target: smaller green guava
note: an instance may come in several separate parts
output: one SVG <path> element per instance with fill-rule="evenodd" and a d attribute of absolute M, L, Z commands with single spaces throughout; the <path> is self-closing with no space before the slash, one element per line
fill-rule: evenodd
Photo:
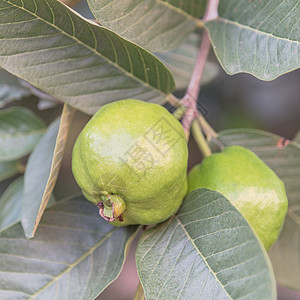
<path fill-rule="evenodd" d="M 163 107 L 159 105 L 138 100 L 127 99 L 114 102 L 104 106 L 97 112 L 87 124 L 78 137 L 73 149 L 72 160 L 72 171 L 77 182 L 86 198 L 99 207 L 99 212 L 102 217 L 116 226 L 122 226 L 134 224 L 150 225 L 164 221 L 177 212 L 187 191 L 187 170 L 188 150 L 183 129 L 179 121 Z"/>
<path fill-rule="evenodd" d="M 260 239 L 266 249 L 269 249 L 277 239 L 284 222 L 287 211 L 288 203 L 284 184 L 272 170 L 259 158 L 251 151 L 245 148 L 238 146 L 228 146 L 220 153 L 214 154 L 204 159 L 202 163 L 195 166 L 190 172 L 188 176 L 188 188 L 189 192 L 198 188 L 206 188 L 220 192 L 236 207 L 249 223 Z"/>

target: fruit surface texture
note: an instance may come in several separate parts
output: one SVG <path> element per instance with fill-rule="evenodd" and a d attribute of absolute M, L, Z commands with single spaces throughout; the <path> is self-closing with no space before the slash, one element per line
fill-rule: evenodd
<path fill-rule="evenodd" d="M 131 99 L 126 99 L 106 105 L 95 114 L 87 124 L 78 137 L 73 149 L 72 162 L 72 171 L 77 182 L 86 198 L 99 207 L 101 216 L 116 226 L 122 226 L 134 224 L 150 225 L 164 221 L 178 210 L 187 191 L 187 177 L 186 173 L 187 167 L 188 151 L 183 129 L 179 121 L 162 106 Z"/>
<path fill-rule="evenodd" d="M 220 153 L 217 153 L 205 158 L 201 164 L 195 166 L 190 172 L 188 176 L 189 192 L 198 188 L 206 188 L 217 191 L 224 195 L 240 212 L 252 227 L 263 244 L 266 249 L 270 248 L 276 240 L 284 222 L 287 211 L 288 202 L 284 185 L 282 181 L 278 177 L 268 166 L 251 151 L 245 148 L 238 146 L 229 146 Z"/>

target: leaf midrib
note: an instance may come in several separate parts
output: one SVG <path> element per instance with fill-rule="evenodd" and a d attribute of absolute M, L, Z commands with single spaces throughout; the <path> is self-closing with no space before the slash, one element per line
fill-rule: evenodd
<path fill-rule="evenodd" d="M 31 136 L 35 136 L 44 133 L 46 130 L 46 128 L 39 128 L 41 129 L 36 129 L 25 131 L 16 131 L 9 133 L 2 134 L 0 131 L 0 139 L 10 139 L 21 137 Z"/>
<path fill-rule="evenodd" d="M 300 42 L 295 40 L 291 40 L 287 38 L 280 37 L 270 33 L 264 32 L 266 31 L 261 31 L 248 25 L 242 24 L 232 20 L 223 18 L 221 17 L 219 17 L 211 21 L 210 22 L 218 23 L 220 21 L 224 23 L 228 23 L 236 26 L 239 27 L 256 32 L 256 33 L 261 34 L 267 36 L 285 41 L 292 43 L 299 44 Z"/>
<path fill-rule="evenodd" d="M 197 23 L 197 18 L 189 14 L 183 10 L 167 2 L 159 0 L 156 0 L 156 2 L 166 6 L 166 7 L 170 8 L 179 13 L 183 15 L 183 16 L 192 20 L 196 23 Z"/>
<path fill-rule="evenodd" d="M 90 255 L 100 246 L 113 235 L 113 233 L 119 228 L 115 228 L 107 234 L 97 243 L 87 251 L 74 262 L 70 264 L 69 265 L 65 270 L 58 275 L 53 277 L 53 280 L 51 280 L 45 285 L 30 296 L 30 299 L 32 299 L 47 288 L 47 287 L 51 286 L 54 282 L 59 280 L 62 276 L 68 272 L 77 265 Z"/>
<path fill-rule="evenodd" d="M 197 24 L 197 18 L 191 15 L 185 11 L 167 2 L 159 0 L 155 0 L 156 3 L 163 5 L 170 9 L 175 11 L 180 14 L 184 16 L 185 18 L 190 19 Z M 106 6 L 110 4 L 109 2 L 108 4 L 102 7 L 101 7 L 100 11 L 104 9 Z M 96 0 L 92 0 L 95 2 L 96 2 Z M 90 1 L 91 0 L 87 1 L 90 2 Z"/>
<path fill-rule="evenodd" d="M 228 293 L 224 286 L 220 281 L 213 270 L 212 270 L 210 266 L 206 260 L 206 259 L 199 250 L 194 241 L 190 235 L 185 228 L 183 224 L 177 215 L 173 216 L 177 219 L 178 223 L 188 238 L 190 242 L 196 250 L 201 257 L 205 264 L 208 268 L 210 272 L 215 278 L 218 283 L 223 287 L 223 289 L 228 297 L 230 298 L 228 299 L 232 299 L 232 298 Z"/>
<path fill-rule="evenodd" d="M 22 7 L 10 2 L 9 0 L 1 0 L 15 7 L 20 10 L 22 10 L 34 16 L 41 21 L 45 23 L 54 28 L 66 36 L 67 36 L 73 40 L 77 43 L 80 44 L 88 49 L 92 52 L 97 56 L 101 57 L 103 59 L 108 63 L 123 71 L 127 76 L 132 78 L 134 80 L 139 82 L 143 85 L 155 91 L 164 96 L 168 94 L 167 93 L 162 91 L 146 82 L 132 74 L 122 67 L 114 62 L 110 60 L 95 49 L 88 45 L 84 43 L 75 36 L 71 35 L 65 31 L 64 31 L 58 27 L 54 24 L 42 18 L 36 14 Z M 78 13 L 74 14 L 80 17 L 85 21 L 86 21 L 88 26 L 99 26 L 95 24 L 93 24 L 83 19 Z M 103 26 L 104 30 L 105 30 L 109 31 L 115 34 L 120 38 L 123 39 L 114 32 L 110 30 Z M 64 6 L 68 9 L 72 11 L 74 13 L 71 9 L 67 7 L 64 3 L 60 2 L 60 4 Z M 125 41 L 133 44 L 137 47 L 141 47 L 136 44 L 127 40 Z M 91 31 L 94 36 L 94 31 L 90 28 Z M 49 7 L 51 7 L 47 1 L 48 0 L 45 0 L 47 3 Z M 148 51 L 147 50 L 143 48 L 144 51 Z M 73 21 L 71 18 L 72 23 L 73 25 Z M 172 80 L 172 76 L 170 79 Z M 150 52 L 149 53 L 152 55 Z"/>

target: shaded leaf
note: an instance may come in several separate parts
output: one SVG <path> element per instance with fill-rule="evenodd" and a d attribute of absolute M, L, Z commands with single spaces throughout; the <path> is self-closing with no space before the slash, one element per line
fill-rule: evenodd
<path fill-rule="evenodd" d="M 190 79 L 191 75 L 193 71 L 197 55 L 200 42 L 200 36 L 197 34 L 191 34 L 186 42 L 177 49 L 166 52 L 155 53 L 159 59 L 163 61 L 172 73 L 174 77 L 177 90 L 178 89 L 184 89 L 188 86 Z M 203 85 L 207 84 L 215 78 L 219 73 L 219 68 L 217 64 L 209 61 L 207 61 L 205 67 L 201 83 Z"/>
<path fill-rule="evenodd" d="M 21 161 L 11 161 L 9 162 L 0 162 L 0 181 L 2 181 L 11 177 L 17 174 L 19 170 L 20 162 Z"/>
<path fill-rule="evenodd" d="M 30 95 L 30 92 L 20 84 L 19 79 L 9 73 L 3 69 L 0 68 L 0 108 L 4 107 L 6 104 L 15 100 L 19 100 L 22 98 Z"/>
<path fill-rule="evenodd" d="M 58 105 L 57 104 L 56 102 L 55 102 L 42 99 L 40 101 L 39 99 L 38 106 L 37 105 L 38 109 L 42 111 L 45 110 L 52 108 Z"/>
<path fill-rule="evenodd" d="M 276 291 L 271 268 L 268 258 L 261 244 L 244 218 L 226 198 L 219 193 L 205 189 L 199 189 L 190 193 L 184 201 L 182 206 L 177 214 L 162 224 L 144 232 L 139 242 L 136 257 L 138 271 L 147 299 L 207 299 L 275 299 Z"/>
<path fill-rule="evenodd" d="M 160 61 L 147 51 L 134 44 L 123 39 L 113 32 L 85 19 L 57 0 L 36 0 L 21 2 L 17 0 L 0 0 L 0 65 L 12 73 L 22 78 L 51 95 L 87 113 L 93 114 L 104 104 L 117 100 L 131 98 L 160 103 L 164 102 L 167 94 L 173 91 L 174 85 L 172 75 Z"/>
<path fill-rule="evenodd" d="M 67 5 L 71 7 L 73 7 L 81 1 L 82 0 L 59 0 L 62 2 Z"/>
<path fill-rule="evenodd" d="M 45 209 L 50 198 L 56 183 L 63 158 L 64 151 L 70 127 L 75 111 L 76 110 L 65 103 L 61 118 L 59 128 L 56 140 L 55 148 L 53 153 L 53 157 L 51 163 L 51 168 L 48 177 L 47 183 L 43 192 L 43 194 L 33 230 L 33 236 L 38 226 Z"/>
<path fill-rule="evenodd" d="M 24 197 L 22 209 L 22 224 L 26 237 L 32 237 L 35 224 L 41 204 L 46 186 L 47 186 L 49 176 L 51 169 L 54 152 L 60 122 L 57 118 L 49 127 L 46 133 L 30 155 L 26 168 L 24 183 Z"/>
<path fill-rule="evenodd" d="M 300 130 L 295 137 L 294 141 L 298 144 L 300 145 Z"/>
<path fill-rule="evenodd" d="M 285 73 L 291 71 L 300 67 L 299 53 L 300 35 L 299 27 L 300 25 L 300 2 L 296 0 L 283 1 L 279 0 L 220 0 L 219 9 L 219 18 L 207 23 L 206 26 L 209 31 L 215 53 L 224 69 L 229 74 L 234 74 L 242 72 L 249 73 L 263 80 L 272 80 Z"/>
<path fill-rule="evenodd" d="M 255 152 L 285 183 L 289 204 L 286 220 L 278 240 L 269 252 L 277 281 L 281 284 L 298 290 L 300 286 L 300 262 L 298 258 L 300 247 L 300 163 L 300 146 L 295 143 L 286 141 L 282 138 L 276 135 L 263 131 L 251 129 L 235 129 L 233 130 L 226 130 L 219 133 L 219 138 L 226 146 L 233 145 L 238 145 L 243 146 Z"/>
<path fill-rule="evenodd" d="M 189 33 L 195 30 L 197 23 L 197 18 L 203 15 L 207 1 L 189 0 L 182 1 L 180 0 L 104 0 L 88 0 L 92 11 L 101 24 L 111 29 L 126 38 L 146 48 L 153 52 L 164 51 L 179 47 L 187 38 Z"/>
<path fill-rule="evenodd" d="M 34 86 L 26 81 L 21 79 L 19 79 L 20 83 L 26 88 L 29 89 L 30 93 L 35 96 L 39 98 L 39 101 L 44 101 L 42 100 L 48 101 L 54 103 L 53 107 L 55 104 L 61 104 L 62 102 L 52 96 L 49 95 Z"/>
<path fill-rule="evenodd" d="M 84 17 L 89 19 L 91 20 L 95 20 L 95 18 L 92 13 L 86 0 L 79 2 L 74 8 L 78 13 Z"/>
<path fill-rule="evenodd" d="M 0 151 L 0 161 L 8 161 L 15 160 L 22 157 L 26 155 L 34 148 L 38 141 L 45 132 L 45 125 L 43 121 L 29 110 L 23 107 L 12 107 L 7 109 L 0 111 L 0 142 L 1 146 Z"/>
<path fill-rule="evenodd" d="M 21 218 L 22 200 L 23 196 L 24 178 L 20 177 L 10 184 L 2 195 L 0 199 L 0 232 L 13 225 L 19 222 Z"/>
<path fill-rule="evenodd" d="M 25 298 L 40 299 L 82 299 L 86 300 L 93 299 L 111 282 L 116 279 L 122 267 L 124 260 L 124 253 L 127 249 L 131 237 L 136 227 L 115 228 L 99 217 L 98 209 L 83 198 L 79 198 L 60 202 L 46 211 L 35 238 L 31 240 L 25 239 L 22 227 L 18 224 L 0 234 L 0 299 L 21 299 Z"/>

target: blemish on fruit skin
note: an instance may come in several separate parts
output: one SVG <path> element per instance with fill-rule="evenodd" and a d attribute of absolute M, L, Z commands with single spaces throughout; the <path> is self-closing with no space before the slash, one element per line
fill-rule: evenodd
<path fill-rule="evenodd" d="M 291 141 L 288 139 L 283 138 L 285 137 L 281 137 L 278 141 L 276 147 L 280 149 L 284 149 L 287 145 L 289 145 Z"/>

